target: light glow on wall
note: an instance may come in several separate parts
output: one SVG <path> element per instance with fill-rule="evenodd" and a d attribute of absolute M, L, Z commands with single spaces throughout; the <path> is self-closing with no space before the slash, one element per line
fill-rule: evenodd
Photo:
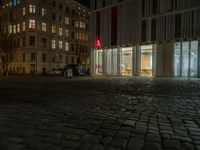
<path fill-rule="evenodd" d="M 95 48 L 100 48 L 101 46 L 101 41 L 98 39 L 96 39 L 95 44 Z"/>

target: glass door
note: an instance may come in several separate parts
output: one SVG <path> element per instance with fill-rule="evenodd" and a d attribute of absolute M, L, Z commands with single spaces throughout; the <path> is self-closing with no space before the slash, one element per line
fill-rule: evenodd
<path fill-rule="evenodd" d="M 121 75 L 124 76 L 132 76 L 132 68 L 133 64 L 132 66 L 133 62 L 132 64 L 133 60 L 132 58 L 133 48 L 131 47 L 127 47 L 129 48 L 122 48 L 121 51 L 121 57 L 120 55 L 121 59 L 120 57 L 121 62 L 120 60 Z"/>
<path fill-rule="evenodd" d="M 198 61 L 198 41 L 193 41 L 192 40 L 191 45 L 190 58 L 191 56 L 190 61 L 190 76 L 194 77 L 197 76 Z"/>
<path fill-rule="evenodd" d="M 197 76 L 198 66 L 198 41 L 187 41 L 185 42 L 176 42 L 174 45 L 174 76 L 189 77 L 195 77 Z"/>
<path fill-rule="evenodd" d="M 176 42 L 174 45 L 175 49 L 174 50 L 174 75 L 176 76 L 180 76 L 181 74 L 181 43 L 180 42 Z"/>
<path fill-rule="evenodd" d="M 102 75 L 103 73 L 103 50 L 96 50 L 96 55 L 95 59 L 96 57 L 95 64 L 95 71 L 96 69 L 95 74 L 98 75 Z"/>
<path fill-rule="evenodd" d="M 112 73 L 112 49 L 107 49 L 109 50 L 105 50 L 106 57 L 105 55 L 106 61 L 106 67 L 105 70 L 106 68 L 106 73 L 107 75 L 111 75 Z"/>
<path fill-rule="evenodd" d="M 113 54 L 112 52 L 113 58 L 112 64 L 113 62 L 112 74 L 115 76 L 117 76 L 118 72 L 118 49 L 116 48 L 114 49 L 113 50 Z"/>
<path fill-rule="evenodd" d="M 183 77 L 187 77 L 189 74 L 189 42 L 183 42 L 182 47 L 182 75 Z"/>
<path fill-rule="evenodd" d="M 140 71 L 141 76 L 143 76 L 152 77 L 153 75 L 153 45 L 143 45 L 145 46 L 141 46 L 141 73 Z"/>

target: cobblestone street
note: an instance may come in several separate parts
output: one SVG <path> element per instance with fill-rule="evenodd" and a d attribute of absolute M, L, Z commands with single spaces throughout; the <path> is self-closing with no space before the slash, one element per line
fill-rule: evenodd
<path fill-rule="evenodd" d="M 61 77 L 10 77 L 0 79 L 0 150 L 71 150 L 75 149 L 86 150 L 200 150 L 200 79 L 150 78 L 89 78 L 65 79 Z"/>

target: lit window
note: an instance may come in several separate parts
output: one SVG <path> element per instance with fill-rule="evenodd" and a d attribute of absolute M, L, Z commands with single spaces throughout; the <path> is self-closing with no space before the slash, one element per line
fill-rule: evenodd
<path fill-rule="evenodd" d="M 36 11 L 36 6 L 34 5 L 29 5 L 29 12 L 31 13 L 35 13 Z"/>
<path fill-rule="evenodd" d="M 79 22 L 79 24 L 80 28 L 86 29 L 84 28 L 86 28 L 86 24 L 82 22 Z"/>
<path fill-rule="evenodd" d="M 69 43 L 65 43 L 65 51 L 69 51 Z"/>
<path fill-rule="evenodd" d="M 56 47 L 56 41 L 54 40 L 52 40 L 52 49 L 55 49 Z"/>
<path fill-rule="evenodd" d="M 17 31 L 19 34 L 20 30 L 20 24 L 17 24 Z"/>
<path fill-rule="evenodd" d="M 63 32 L 62 28 L 59 28 L 59 36 L 62 36 L 62 32 Z"/>
<path fill-rule="evenodd" d="M 16 31 L 16 25 L 13 25 L 13 32 L 15 35 Z"/>
<path fill-rule="evenodd" d="M 69 18 L 67 16 L 65 19 L 65 24 L 69 25 Z"/>
<path fill-rule="evenodd" d="M 75 23 L 75 27 L 79 28 L 77 27 L 79 27 L 79 22 L 77 20 Z"/>
<path fill-rule="evenodd" d="M 17 4 L 17 0 L 13 0 L 13 6 L 16 6 Z"/>
<path fill-rule="evenodd" d="M 47 30 L 47 26 L 45 22 L 42 22 L 42 31 L 46 32 Z"/>
<path fill-rule="evenodd" d="M 68 39 L 69 35 L 69 30 L 67 28 L 65 31 L 65 35 Z"/>
<path fill-rule="evenodd" d="M 42 16 L 45 16 L 46 14 L 46 9 L 44 8 L 42 8 Z"/>
<path fill-rule="evenodd" d="M 26 23 L 24 21 L 23 24 L 22 30 L 25 31 L 26 29 Z"/>
<path fill-rule="evenodd" d="M 11 35 L 13 30 L 12 29 L 12 25 L 10 25 L 9 28 L 9 32 Z"/>
<path fill-rule="evenodd" d="M 61 41 L 59 41 L 59 49 L 62 49 L 63 47 L 63 42 Z"/>
<path fill-rule="evenodd" d="M 82 28 L 82 22 L 78 23 L 80 24 L 80 28 Z"/>
<path fill-rule="evenodd" d="M 23 13 L 22 11 L 24 17 L 26 14 L 26 9 L 27 8 L 23 7 Z"/>
<path fill-rule="evenodd" d="M 29 28 L 34 29 L 35 29 L 35 20 L 34 19 L 30 19 L 29 22 Z"/>
<path fill-rule="evenodd" d="M 56 26 L 54 25 L 52 25 L 52 32 L 53 34 L 56 33 Z"/>

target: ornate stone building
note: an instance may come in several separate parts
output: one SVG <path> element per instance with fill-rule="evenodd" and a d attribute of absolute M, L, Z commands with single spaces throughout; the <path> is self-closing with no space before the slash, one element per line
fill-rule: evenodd
<path fill-rule="evenodd" d="M 50 73 L 54 70 L 61 69 L 67 64 L 89 64 L 89 50 L 88 46 L 89 40 L 89 17 L 90 13 L 88 9 L 74 0 L 58 0 L 60 1 L 52 0 L 2 0 L 2 15 L 1 32 L 2 38 L 1 38 L 3 54 L 0 56 L 3 60 L 3 68 L 13 74 L 43 74 Z"/>

